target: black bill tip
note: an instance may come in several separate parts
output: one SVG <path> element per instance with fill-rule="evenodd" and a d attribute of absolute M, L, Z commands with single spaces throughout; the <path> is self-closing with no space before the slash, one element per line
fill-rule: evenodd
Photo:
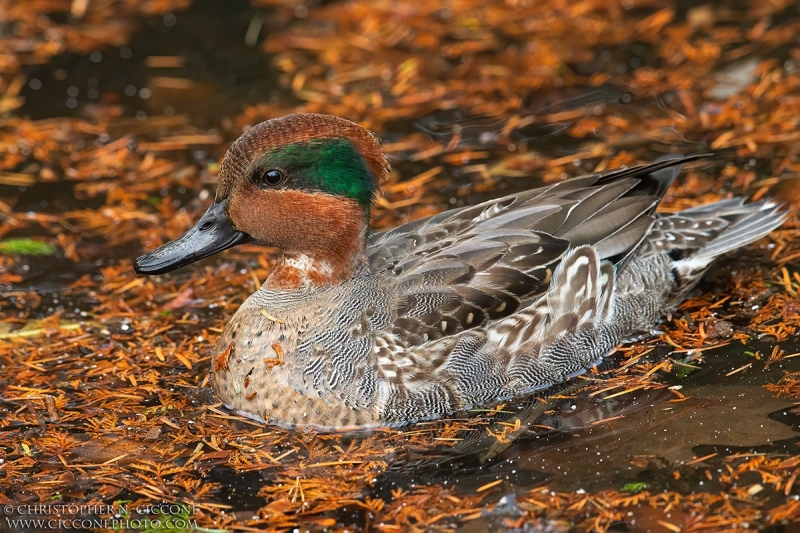
<path fill-rule="evenodd" d="M 158 274 L 168 272 L 187 265 L 249 240 L 249 235 L 235 229 L 230 223 L 225 212 L 225 199 L 221 202 L 212 204 L 206 212 L 197 223 L 181 237 L 137 258 L 134 263 L 135 271 L 140 274 Z"/>

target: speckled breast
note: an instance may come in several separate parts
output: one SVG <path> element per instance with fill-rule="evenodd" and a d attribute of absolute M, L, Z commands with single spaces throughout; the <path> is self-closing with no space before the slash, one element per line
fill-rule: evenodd
<path fill-rule="evenodd" d="M 339 286 L 309 291 L 279 291 L 260 289 L 246 300 L 225 328 L 216 345 L 213 358 L 213 370 L 217 392 L 224 403 L 239 412 L 253 418 L 286 427 L 310 425 L 329 430 L 376 425 L 380 422 L 377 387 L 372 358 L 374 343 L 373 334 L 390 324 L 389 295 L 373 278 L 360 278 Z"/>

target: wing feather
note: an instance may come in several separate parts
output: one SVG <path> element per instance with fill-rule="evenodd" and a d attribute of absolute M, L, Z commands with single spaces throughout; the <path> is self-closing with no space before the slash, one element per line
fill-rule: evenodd
<path fill-rule="evenodd" d="M 412 345 L 437 339 L 502 319 L 545 294 L 555 273 L 568 251 L 582 245 L 592 246 L 597 254 L 602 271 L 607 261 L 624 261 L 641 243 L 654 223 L 653 211 L 684 161 L 695 157 L 659 160 L 651 164 L 592 174 L 440 214 L 406 224 L 387 232 L 370 236 L 366 253 L 373 269 L 395 278 L 399 297 L 393 334 L 398 342 Z M 566 291 L 587 290 L 587 309 L 602 308 L 604 304 L 596 301 L 592 287 L 564 287 Z M 597 272 L 574 273 L 564 279 L 580 280 L 597 279 Z M 573 309 L 568 315 L 581 319 L 581 311 Z M 558 294 L 552 294 L 550 305 L 558 305 Z M 576 295 L 568 292 L 570 303 L 575 301 Z"/>

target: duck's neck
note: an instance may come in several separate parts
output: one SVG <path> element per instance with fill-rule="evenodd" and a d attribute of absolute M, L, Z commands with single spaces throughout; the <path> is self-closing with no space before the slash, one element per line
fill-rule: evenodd
<path fill-rule="evenodd" d="M 346 257 L 328 256 L 316 256 L 299 253 L 283 254 L 272 271 L 262 287 L 270 289 L 293 290 L 323 286 L 340 284 L 352 278 L 368 264 L 360 246 L 358 251 Z"/>
<path fill-rule="evenodd" d="M 357 275 L 368 263 L 364 251 L 369 223 L 369 205 L 363 205 L 354 199 L 323 193 L 292 190 L 262 190 L 246 189 L 239 192 L 233 191 L 234 201 L 230 202 L 228 215 L 238 228 L 246 228 L 253 242 L 281 249 L 283 254 L 263 286 L 264 288 L 289 290 L 319 286 L 340 284 Z M 235 201 L 238 194 L 249 201 Z"/>
<path fill-rule="evenodd" d="M 340 200 L 336 203 L 326 202 L 324 197 L 317 200 L 313 210 L 317 218 L 313 224 L 294 225 L 291 229 L 291 238 L 283 238 L 287 245 L 282 247 L 283 253 L 264 285 L 267 288 L 288 290 L 340 284 L 354 277 L 368 265 L 368 261 L 364 254 L 369 222 L 368 213 L 354 202 L 345 202 Z"/>

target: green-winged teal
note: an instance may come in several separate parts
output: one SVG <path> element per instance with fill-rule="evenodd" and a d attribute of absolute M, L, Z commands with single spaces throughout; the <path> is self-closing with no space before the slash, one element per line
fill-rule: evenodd
<path fill-rule="evenodd" d="M 149 274 L 167 272 L 245 241 L 281 249 L 282 255 L 263 286 L 244 302 L 220 336 L 214 351 L 214 378 L 219 397 L 230 407 L 253 418 L 289 427 L 309 425 L 326 431 L 399 424 L 435 417 L 529 393 L 582 373 L 624 341 L 651 331 L 663 315 L 680 303 L 715 257 L 757 240 L 781 224 L 786 215 L 777 204 L 730 199 L 668 215 L 655 214 L 655 208 L 688 157 L 665 159 L 650 164 L 588 175 L 425 218 L 382 233 L 369 233 L 370 207 L 390 168 L 377 139 L 357 124 L 331 115 L 297 114 L 264 122 L 248 130 L 231 146 L 222 163 L 215 201 L 195 226 L 182 237 L 135 260 L 136 271 Z"/>

